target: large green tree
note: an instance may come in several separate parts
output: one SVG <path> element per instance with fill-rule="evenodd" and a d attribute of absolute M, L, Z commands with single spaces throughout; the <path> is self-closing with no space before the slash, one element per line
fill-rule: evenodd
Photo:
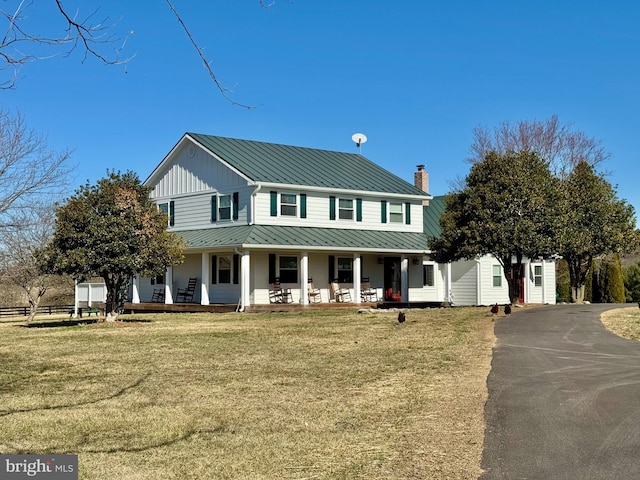
<path fill-rule="evenodd" d="M 518 301 L 516 287 L 522 280 L 522 259 L 527 258 L 549 257 L 556 252 L 558 188 L 547 163 L 533 152 L 511 152 L 501 153 L 489 152 L 482 161 L 474 164 L 465 180 L 464 187 L 447 197 L 445 213 L 440 218 L 441 237 L 430 242 L 434 258 L 440 262 L 469 259 L 488 254 L 493 255 L 502 266 L 509 288 L 509 297 L 514 302 Z"/>
<path fill-rule="evenodd" d="M 561 190 L 562 196 L 561 232 L 558 253 L 567 261 L 570 275 L 572 302 L 583 302 L 586 277 L 594 258 L 611 254 L 636 250 L 638 243 L 638 237 L 635 227 L 635 216 L 633 207 L 623 200 L 618 200 L 615 190 L 606 179 L 595 171 L 593 166 L 586 162 L 579 162 L 563 181 Z"/>
<path fill-rule="evenodd" d="M 181 263 L 183 259 L 183 243 L 179 237 L 167 231 L 167 217 L 156 208 L 149 198 L 150 189 L 142 185 L 136 174 L 130 171 L 124 174 L 112 172 L 94 185 L 87 184 L 79 188 L 68 201 L 57 209 L 55 232 L 49 244 L 37 252 L 41 269 L 48 273 L 72 275 L 76 278 L 98 276 L 103 278 L 107 287 L 106 313 L 113 317 L 124 302 L 126 291 L 134 275 L 153 276 L 163 273 L 167 267 Z"/>

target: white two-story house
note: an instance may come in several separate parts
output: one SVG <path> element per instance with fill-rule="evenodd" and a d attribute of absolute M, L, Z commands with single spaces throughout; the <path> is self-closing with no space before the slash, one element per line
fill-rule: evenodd
<path fill-rule="evenodd" d="M 202 305 L 235 304 L 241 309 L 270 302 L 271 285 L 278 279 L 283 288 L 290 289 L 293 303 L 309 304 L 308 280 L 319 290 L 322 302 L 334 301 L 330 281 L 337 279 L 341 287 L 349 290 L 351 303 L 361 303 L 361 279 L 367 278 L 381 301 L 444 301 L 446 296 L 445 285 L 428 286 L 438 267 L 425 260 L 428 246 L 424 225 L 423 205 L 431 198 L 428 193 L 382 168 L 361 155 L 190 133 L 186 133 L 144 182 L 152 188 L 151 197 L 168 216 L 168 229 L 182 236 L 186 242 L 185 263 L 168 270 L 163 277 L 152 279 L 138 278 L 134 279 L 133 302 L 149 302 L 155 289 L 164 288 L 164 303 L 175 303 L 177 289 L 185 286 L 190 278 L 197 277 L 197 286 L 193 301 Z"/>

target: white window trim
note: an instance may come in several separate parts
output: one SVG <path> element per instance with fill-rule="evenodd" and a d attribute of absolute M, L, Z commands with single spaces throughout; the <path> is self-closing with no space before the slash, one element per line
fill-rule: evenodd
<path fill-rule="evenodd" d="M 281 192 L 280 191 L 278 201 L 278 216 L 286 218 L 300 218 L 300 207 L 299 196 L 297 193 Z M 287 207 L 295 206 L 296 211 L 295 215 L 288 215 L 282 213 L 282 206 L 289 206 Z M 295 198 L 295 204 L 287 203 L 283 203 L 283 196 L 291 196 Z"/>
<path fill-rule="evenodd" d="M 437 268 L 437 264 L 438 263 L 429 261 L 427 262 L 423 262 L 422 267 L 423 267 L 423 287 L 426 288 L 434 288 L 436 287 L 437 279 L 437 274 L 436 276 Z M 428 285 L 424 283 L 425 280 L 424 275 L 424 268 L 427 266 L 431 266 L 433 269 L 433 285 Z"/>
<path fill-rule="evenodd" d="M 233 195 L 229 194 L 225 194 L 217 193 L 217 212 L 216 219 L 217 217 L 216 223 L 233 222 Z M 221 207 L 221 198 L 229 198 L 229 207 Z M 221 212 L 222 208 L 228 209 L 229 213 L 229 218 L 222 218 Z"/>
<path fill-rule="evenodd" d="M 337 203 L 336 207 L 337 211 L 337 215 L 336 216 L 338 221 L 347 222 L 355 222 L 356 218 L 356 202 L 354 198 L 342 197 L 337 197 Z M 351 209 L 341 208 L 340 205 L 340 201 L 351 201 Z M 340 214 L 341 210 L 347 211 L 351 211 L 351 218 L 341 218 Z"/>
<path fill-rule="evenodd" d="M 387 217 L 388 223 L 393 224 L 404 224 L 405 220 L 404 203 L 400 202 L 392 201 L 387 201 Z M 400 205 L 400 221 L 392 221 L 392 205 Z"/>
<path fill-rule="evenodd" d="M 502 288 L 502 285 L 503 273 L 501 265 L 497 264 L 492 264 L 492 271 L 491 269 L 492 275 L 492 288 Z M 500 274 L 499 276 L 494 273 L 494 268 L 498 267 Z M 499 285 L 495 285 L 494 279 L 497 277 L 499 280 Z"/>

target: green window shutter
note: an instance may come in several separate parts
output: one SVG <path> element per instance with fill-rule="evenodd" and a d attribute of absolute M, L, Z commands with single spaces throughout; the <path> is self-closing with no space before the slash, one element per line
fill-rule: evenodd
<path fill-rule="evenodd" d="M 356 221 L 361 222 L 362 220 L 362 200 L 361 198 L 357 198 L 356 201 Z"/>
<path fill-rule="evenodd" d="M 175 223 L 175 203 L 172 199 L 169 204 L 169 225 L 174 227 Z"/>
<path fill-rule="evenodd" d="M 233 283 L 238 285 L 239 281 L 239 255 L 234 253 L 233 258 Z"/>
<path fill-rule="evenodd" d="M 329 283 L 330 283 L 334 280 L 335 276 L 335 258 L 333 255 L 329 255 L 328 258 L 328 265 L 329 279 Z"/>
<path fill-rule="evenodd" d="M 275 191 L 271 191 L 270 194 L 270 216 L 277 216 L 277 209 L 278 211 L 277 204 L 277 192 Z"/>
<path fill-rule="evenodd" d="M 300 218 L 307 218 L 307 195 L 305 194 L 300 194 Z"/>
<path fill-rule="evenodd" d="M 274 254 L 269 254 L 268 259 L 268 282 L 271 284 L 275 282 L 276 276 L 276 255 Z"/>
<path fill-rule="evenodd" d="M 216 222 L 217 220 L 217 197 L 218 196 L 214 195 L 211 198 L 211 222 Z"/>
<path fill-rule="evenodd" d="M 211 260 L 212 264 L 211 262 L 212 267 L 211 270 L 212 274 L 211 283 L 216 285 L 217 281 L 217 257 L 216 255 L 212 255 Z"/>
<path fill-rule="evenodd" d="M 238 220 L 238 216 L 239 198 L 238 192 L 234 192 L 232 198 L 232 216 L 233 220 Z"/>
<path fill-rule="evenodd" d="M 329 219 L 331 220 L 335 220 L 336 218 L 336 211 L 335 213 L 336 207 L 336 197 L 334 196 L 330 196 L 329 199 Z"/>
<path fill-rule="evenodd" d="M 381 223 L 387 223 L 387 202 L 384 200 L 382 200 L 381 203 Z"/>
<path fill-rule="evenodd" d="M 408 202 L 406 202 L 405 205 L 405 224 L 407 224 L 407 225 L 411 224 L 411 204 Z"/>

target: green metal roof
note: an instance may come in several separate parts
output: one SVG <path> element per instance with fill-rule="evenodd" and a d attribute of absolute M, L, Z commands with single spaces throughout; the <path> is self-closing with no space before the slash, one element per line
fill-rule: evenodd
<path fill-rule="evenodd" d="M 429 200 L 429 205 L 423 207 L 423 228 L 427 238 L 439 238 L 441 234 L 440 223 L 440 216 L 444 213 L 446 202 L 445 203 L 446 196 L 436 196 Z"/>
<path fill-rule="evenodd" d="M 186 134 L 203 147 L 216 154 L 231 166 L 256 183 L 271 183 L 387 193 L 424 196 L 428 195 L 413 185 L 372 162 L 362 155 L 324 150 L 237 139 L 192 133 Z"/>
<path fill-rule="evenodd" d="M 288 226 L 254 225 L 242 225 L 236 226 L 175 232 L 183 237 L 189 249 L 239 247 L 244 248 L 265 248 L 274 247 L 319 250 L 347 250 L 387 252 L 394 251 L 408 253 L 426 252 L 427 246 L 427 236 L 423 233 L 394 232 L 371 230 L 341 229 Z"/>

